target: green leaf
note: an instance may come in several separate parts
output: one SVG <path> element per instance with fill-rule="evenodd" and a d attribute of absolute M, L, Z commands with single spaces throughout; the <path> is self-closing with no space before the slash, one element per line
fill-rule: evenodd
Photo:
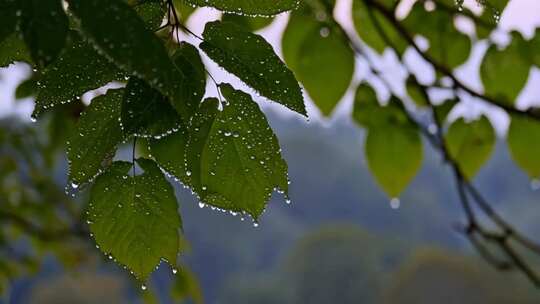
<path fill-rule="evenodd" d="M 77 185 L 81 185 L 92 180 L 105 168 L 109 165 L 116 150 L 117 145 L 123 140 L 123 133 L 119 122 L 122 100 L 124 93 L 123 89 L 109 90 L 106 95 L 100 96 L 93 99 L 90 105 L 82 114 L 73 133 L 68 141 L 67 154 L 70 167 L 70 179 L 73 184 Z"/>
<path fill-rule="evenodd" d="M 312 21 L 307 21 L 315 24 L 304 23 L 308 17 L 293 13 L 290 19 L 282 41 L 285 59 L 303 85 L 311 98 L 325 116 L 329 116 L 348 88 L 352 79 L 354 71 L 354 53 L 349 46 L 345 37 L 337 26 L 329 26 L 323 23 Z"/>
<path fill-rule="evenodd" d="M 186 3 L 186 1 L 184 0 L 173 0 L 174 6 L 181 23 L 185 25 L 187 21 L 192 14 L 194 12 L 195 12 L 196 8 L 190 4 Z"/>
<path fill-rule="evenodd" d="M 165 14 L 167 10 L 167 6 L 165 2 L 161 0 L 134 0 L 133 8 L 142 19 L 146 22 L 148 30 L 154 30 L 158 29 L 161 25 L 164 19 Z"/>
<path fill-rule="evenodd" d="M 226 12 L 244 15 L 263 15 L 270 16 L 294 9 L 298 6 L 298 0 L 261 0 L 257 1 L 247 0 L 186 0 L 191 4 L 199 6 L 210 6 Z"/>
<path fill-rule="evenodd" d="M 112 81 L 124 79 L 123 73 L 105 58 L 98 54 L 96 50 L 76 33 L 72 32 L 70 36 L 71 40 L 68 46 L 61 54 L 59 58 L 44 70 L 39 80 L 39 91 L 36 100 L 36 105 L 33 116 L 37 116 L 46 110 L 60 104 L 64 104 L 80 98 L 86 92 L 103 86 Z"/>
<path fill-rule="evenodd" d="M 381 106 L 378 101 L 374 90 L 367 84 L 363 83 L 358 88 L 355 97 L 352 116 L 354 121 L 365 128 L 385 127 L 389 125 L 405 126 L 409 126 L 410 122 L 407 117 L 399 101 L 394 96 L 386 106 Z"/>
<path fill-rule="evenodd" d="M 263 114 L 250 96 L 240 91 L 234 90 L 229 84 L 221 84 L 220 89 L 227 102 L 222 112 L 217 110 L 217 99 L 210 99 L 203 102 L 200 111 L 193 117 L 188 139 L 179 133 L 169 136 L 151 144 L 151 152 L 163 167 L 193 189 L 205 204 L 236 212 L 245 212 L 257 219 L 263 211 L 274 188 L 278 188 L 286 192 L 288 188 L 287 173 L 287 166 L 281 155 L 277 139 L 271 130 Z M 179 156 L 184 153 L 184 160 Z M 181 149 L 182 144 L 187 148 Z"/>
<path fill-rule="evenodd" d="M 174 108 L 181 114 L 183 119 L 187 123 L 200 104 L 205 92 L 206 86 L 206 71 L 198 50 L 197 48 L 190 44 L 185 42 L 181 42 L 178 48 L 172 56 L 172 60 L 177 70 L 183 75 L 181 78 L 184 83 L 177 83 L 180 87 L 179 89 L 175 90 L 173 99 L 171 97 L 171 102 Z"/>
<path fill-rule="evenodd" d="M 17 34 L 11 34 L 2 41 L 0 41 L 0 68 L 8 66 L 13 63 L 19 61 L 31 63 L 32 61 L 30 54 L 23 40 L 19 38 Z"/>
<path fill-rule="evenodd" d="M 139 137 L 161 137 L 176 131 L 180 128 L 181 122 L 181 118 L 169 102 L 169 99 L 158 91 L 149 86 L 146 82 L 135 77 L 131 77 L 126 87 L 121 110 L 121 119 L 122 127 L 125 136 L 133 135 Z"/>
<path fill-rule="evenodd" d="M 22 2 L 21 29 L 24 39 L 30 50 L 34 62 L 41 66 L 45 66 L 54 61 L 64 47 L 68 34 L 68 19 L 64 11 L 61 0 L 27 0 Z"/>
<path fill-rule="evenodd" d="M 410 75 L 407 80 L 406 85 L 406 89 L 409 96 L 415 104 L 419 107 L 425 107 L 429 105 L 430 105 L 429 97 L 426 92 L 419 83 L 414 75 Z"/>
<path fill-rule="evenodd" d="M 489 158 L 494 148 L 496 138 L 494 130 L 488 119 L 484 115 L 479 119 L 468 123 L 462 118 L 457 120 L 451 124 L 445 137 L 446 145 L 451 158 L 457 163 L 463 175 L 468 179 L 472 179 Z"/>
<path fill-rule="evenodd" d="M 122 0 L 69 0 L 70 8 L 80 21 L 82 30 L 90 39 L 96 47 L 120 68 L 146 81 L 153 87 L 168 96 L 172 97 L 180 84 L 184 83 L 180 77 L 179 73 L 175 70 L 166 50 L 159 38 L 146 28 L 146 24 L 130 6 Z"/>
<path fill-rule="evenodd" d="M 178 272 L 172 285 L 171 291 L 171 295 L 174 301 L 180 302 L 185 300 L 192 299 L 194 304 L 203 304 L 203 294 L 202 290 L 197 281 L 195 274 L 183 267 L 182 270 Z"/>
<path fill-rule="evenodd" d="M 512 43 L 505 49 L 501 51 L 494 44 L 489 48 L 482 62 L 480 69 L 480 73 L 486 94 L 510 105 L 514 104 L 519 94 L 527 82 L 529 75 L 531 64 L 527 55 L 528 50 L 524 38 L 517 32 L 512 32 Z"/>
<path fill-rule="evenodd" d="M 108 171 L 98 177 L 90 193 L 90 204 L 88 210 L 88 219 L 91 231 L 97 243 L 102 251 L 130 269 L 137 278 L 144 281 L 163 259 L 175 266 L 180 241 L 179 232 L 182 224 L 178 211 L 177 201 L 172 187 L 154 162 L 146 159 L 138 159 L 137 164 L 144 170 L 143 174 L 133 177 L 128 175 L 133 164 L 125 162 L 114 162 Z"/>
<path fill-rule="evenodd" d="M 429 48 L 426 52 L 435 59 L 439 63 L 443 64 L 449 68 L 454 68 L 464 63 L 469 57 L 472 45 L 470 38 L 457 30 L 454 26 L 454 15 L 442 10 L 436 10 L 429 12 L 425 9 L 423 4 L 418 2 L 414 6 L 412 10 L 405 20 L 404 24 L 410 32 L 422 35 L 429 41 Z"/>
<path fill-rule="evenodd" d="M 437 118 L 440 124 L 444 124 L 444 123 L 447 119 L 448 116 L 458 102 L 458 100 L 454 99 L 450 99 L 452 100 L 446 100 L 441 104 L 433 107 Z"/>
<path fill-rule="evenodd" d="M 229 22 L 234 23 L 245 30 L 250 32 L 257 31 L 266 27 L 271 24 L 274 20 L 273 18 L 263 17 L 255 17 L 233 14 L 227 14 L 227 13 L 222 16 L 222 22 Z"/>
<path fill-rule="evenodd" d="M 540 178 L 540 123 L 532 119 L 528 118 L 514 116 L 512 117 L 507 140 L 511 155 L 515 162 L 532 178 L 536 179 Z"/>
<path fill-rule="evenodd" d="M 372 48 L 380 54 L 388 47 L 394 47 L 400 56 L 405 50 L 408 44 L 402 36 L 386 18 L 380 12 L 365 5 L 364 1 L 353 1 L 352 16 L 356 30 L 362 41 Z M 389 7 L 392 1 L 385 1 L 384 3 Z"/>
<path fill-rule="evenodd" d="M 36 95 L 37 91 L 37 80 L 35 76 L 33 76 L 21 82 L 17 87 L 15 91 L 15 98 L 18 99 L 23 99 L 31 97 Z"/>
<path fill-rule="evenodd" d="M 398 197 L 410 182 L 416 175 L 421 166 L 423 154 L 421 139 L 417 129 L 410 125 L 404 126 L 388 124 L 389 125 L 369 128 L 365 144 L 365 150 L 368 166 L 379 184 L 388 195 L 393 198 Z"/>
<path fill-rule="evenodd" d="M 235 75 L 262 95 L 283 105 L 301 114 L 306 115 L 301 89 L 293 74 L 274 52 L 271 45 L 260 36 L 246 31 L 234 24 L 217 22 L 208 22 L 203 33 L 205 41 L 200 44 L 200 48 L 213 60 L 228 71 Z"/>

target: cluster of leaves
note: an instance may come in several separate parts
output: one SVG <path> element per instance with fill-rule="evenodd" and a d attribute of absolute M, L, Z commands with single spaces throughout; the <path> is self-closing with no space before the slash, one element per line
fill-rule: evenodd
<path fill-rule="evenodd" d="M 514 101 L 526 81 L 530 67 L 540 61 L 533 51 L 538 39 L 526 41 L 514 32 L 511 44 L 504 51 L 492 46 L 483 60 L 481 74 L 486 92 L 485 96 L 468 88 L 452 75 L 452 70 L 467 61 L 475 38 L 487 38 L 497 25 L 492 12 L 502 12 L 507 1 L 488 1 L 483 15 L 476 15 L 450 0 L 418 1 L 403 21 L 395 17 L 399 0 L 355 0 L 351 10 L 358 37 L 354 37 L 333 18 L 334 0 L 284 0 L 274 1 L 224 0 L 166 0 L 0 0 L 0 67 L 21 60 L 32 65 L 36 72 L 25 84 L 36 97 L 35 118 L 60 105 L 78 101 L 86 92 L 114 83 L 122 87 L 95 98 L 82 113 L 68 142 L 69 178 L 74 188 L 91 187 L 87 218 L 93 236 L 102 250 L 128 268 L 142 281 L 163 260 L 175 265 L 181 242 L 181 220 L 174 191 L 164 175 L 164 171 L 193 190 L 204 204 L 236 214 L 248 215 L 257 220 L 275 189 L 288 196 L 287 165 L 282 157 L 278 142 L 259 107 L 249 94 L 236 89 L 230 84 L 214 82 L 220 98 L 204 98 L 207 79 L 202 53 L 264 97 L 302 115 L 307 115 L 299 82 L 324 115 L 329 116 L 354 81 L 356 55 L 367 59 L 370 70 L 382 79 L 366 51 L 368 47 L 378 54 L 391 47 L 401 59 L 407 49 L 418 51 L 437 71 L 436 81 L 421 85 L 412 74 L 404 85 L 408 94 L 399 95 L 389 88 L 392 96 L 384 107 L 369 83 L 359 83 L 354 103 L 353 119 L 368 130 L 365 149 L 369 166 L 380 185 L 392 197 L 398 197 L 420 168 L 423 150 L 420 135 L 425 128 L 410 117 L 411 99 L 419 110 L 432 112 L 448 158 L 455 162 L 466 179 L 470 180 L 488 159 L 495 143 L 494 129 L 485 117 L 471 121 L 460 119 L 447 126 L 447 115 L 458 101 L 458 96 L 435 107 L 429 99 L 429 87 L 439 87 L 447 77 L 455 83 L 446 89 L 455 93 L 461 90 L 499 106 L 513 114 L 508 141 L 513 156 L 532 178 L 540 177 L 539 147 L 531 137 L 540 138 L 540 124 L 529 116 L 529 112 L 515 109 Z M 184 24 L 193 9 L 189 5 L 214 7 L 224 12 L 223 20 L 207 23 L 198 46 L 174 40 L 175 31 L 182 30 L 194 35 Z M 272 15 L 291 10 L 291 14 L 282 41 L 284 63 L 265 39 L 252 32 L 269 24 Z M 459 17 L 471 19 L 478 28 L 474 38 L 457 30 L 453 22 Z M 133 141 L 132 162 L 114 161 L 120 144 Z M 146 158 L 135 158 L 136 139 L 149 151 Z M 417 35 L 428 40 L 429 47 L 424 51 L 414 42 Z"/>

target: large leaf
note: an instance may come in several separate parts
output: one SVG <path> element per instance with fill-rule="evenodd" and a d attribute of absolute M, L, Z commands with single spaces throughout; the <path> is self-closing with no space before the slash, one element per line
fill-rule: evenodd
<path fill-rule="evenodd" d="M 352 79 L 355 64 L 354 53 L 349 46 L 345 37 L 337 26 L 331 26 L 311 20 L 302 15 L 293 13 L 290 19 L 282 41 L 285 59 L 303 85 L 311 98 L 324 115 L 328 117 L 347 90 Z"/>
<path fill-rule="evenodd" d="M 133 135 L 140 137 L 161 137 L 176 131 L 180 128 L 181 122 L 181 118 L 169 102 L 169 99 L 158 91 L 149 86 L 146 82 L 135 77 L 131 77 L 126 87 L 121 110 L 121 120 L 122 126 L 125 136 Z"/>
<path fill-rule="evenodd" d="M 489 48 L 481 64 L 480 73 L 484 88 L 487 95 L 496 98 L 502 102 L 512 105 L 514 104 L 519 94 L 527 82 L 531 65 L 530 59 L 528 53 L 527 45 L 522 36 L 516 32 L 512 32 L 512 43 L 505 49 L 501 51 L 494 44 Z"/>
<path fill-rule="evenodd" d="M 97 97 L 93 99 L 90 105 L 82 114 L 76 128 L 68 142 L 67 153 L 70 166 L 70 179 L 76 186 L 90 181 L 106 167 L 114 155 L 117 145 L 122 141 L 123 137 L 119 120 L 124 90 L 121 89 L 117 90 L 109 90 L 106 95 Z"/>
<path fill-rule="evenodd" d="M 137 163 L 144 171 L 143 175 L 129 176 L 129 172 L 132 167 L 132 163 L 122 162 L 114 162 L 107 172 L 97 178 L 90 194 L 90 205 L 88 209 L 88 219 L 93 236 L 102 251 L 130 269 L 133 274 L 140 280 L 146 280 L 149 275 L 163 259 L 175 266 L 179 245 L 179 231 L 181 227 L 181 220 L 179 214 L 174 190 L 155 163 L 146 159 L 138 159 Z"/>
<path fill-rule="evenodd" d="M 45 69 L 39 80 L 39 92 L 36 101 L 36 106 L 34 111 L 34 115 L 38 115 L 45 110 L 60 104 L 68 103 L 79 98 L 86 92 L 100 87 L 112 81 L 119 80 L 123 80 L 123 74 L 118 68 L 103 57 L 89 44 L 81 38 L 74 32 L 70 36 L 71 40 L 67 48 L 63 51 L 58 59 Z"/>
<path fill-rule="evenodd" d="M 362 1 L 353 1 L 352 16 L 356 30 L 362 40 L 363 41 L 372 48 L 379 53 L 382 53 L 387 47 L 394 47 L 398 54 L 402 54 L 405 50 L 408 44 L 402 36 L 386 18 L 383 14 L 376 10 L 369 7 Z M 388 0 L 383 2 L 389 7 L 393 0 Z"/>
<path fill-rule="evenodd" d="M 117 65 L 124 70 L 144 80 L 164 94 L 172 97 L 175 90 L 184 82 L 179 73 L 175 70 L 166 50 L 159 38 L 146 28 L 144 21 L 140 18 L 135 10 L 122 0 L 69 0 L 70 7 L 75 16 L 79 18 L 83 32 L 87 35 L 97 48 Z"/>
<path fill-rule="evenodd" d="M 446 145 L 451 158 L 457 163 L 463 175 L 469 180 L 473 178 L 483 165 L 489 158 L 494 148 L 495 142 L 495 132 L 489 120 L 484 115 L 479 119 L 468 123 L 462 118 L 455 121 L 449 128 L 445 138 Z"/>
<path fill-rule="evenodd" d="M 61 0 L 27 0 L 22 2 L 21 29 L 24 39 L 30 50 L 34 62 L 41 66 L 45 66 L 54 61 L 64 47 L 68 34 L 68 19 L 64 11 Z"/>
<path fill-rule="evenodd" d="M 221 112 L 217 110 L 217 101 L 213 99 L 205 101 L 200 110 L 193 118 L 188 140 L 179 133 L 163 139 L 152 145 L 151 152 L 162 166 L 192 188 L 199 195 L 202 202 L 220 208 L 237 212 L 246 212 L 256 219 L 262 213 L 273 190 L 278 188 L 286 192 L 288 188 L 287 175 L 287 166 L 281 155 L 278 142 L 257 105 L 248 95 L 225 84 L 220 86 L 220 90 L 228 102 Z M 186 154 L 184 159 L 179 157 L 180 153 Z M 186 149 L 181 149 L 181 145 L 186 145 Z"/>
<path fill-rule="evenodd" d="M 200 104 L 201 101 L 204 96 L 206 85 L 206 72 L 198 50 L 192 45 L 185 42 L 181 42 L 178 48 L 173 55 L 172 59 L 176 69 L 183 75 L 181 79 L 185 82 L 177 84 L 182 86 L 174 91 L 174 95 L 172 98 L 172 104 L 185 121 L 187 123 Z"/>
<path fill-rule="evenodd" d="M 540 123 L 532 119 L 514 116 L 511 121 L 510 127 L 508 133 L 508 144 L 513 160 L 532 178 L 540 178 Z"/>
<path fill-rule="evenodd" d="M 404 23 L 407 28 L 410 32 L 422 35 L 429 41 L 429 50 L 426 52 L 438 62 L 445 65 L 450 68 L 456 67 L 464 63 L 469 57 L 472 45 L 470 38 L 457 30 L 454 26 L 454 15 L 448 13 L 443 10 L 436 10 L 429 12 L 425 9 L 423 4 L 418 1 L 414 6 Z"/>
<path fill-rule="evenodd" d="M 367 162 L 370 169 L 379 184 L 389 196 L 393 198 L 398 197 L 415 176 L 420 168 L 423 154 L 422 144 L 418 130 L 411 126 L 402 126 L 390 124 L 386 126 L 381 126 L 369 129 L 365 143 L 365 147 Z"/>
<path fill-rule="evenodd" d="M 366 128 L 386 127 L 389 125 L 394 125 L 398 127 L 403 126 L 407 127 L 411 124 L 401 105 L 397 99 L 392 98 L 388 105 L 382 107 L 379 103 L 375 91 L 367 84 L 362 83 L 358 88 L 355 97 L 352 116 L 354 121 L 360 125 Z"/>
<path fill-rule="evenodd" d="M 210 6 L 226 12 L 244 15 L 264 15 L 269 16 L 273 15 L 296 8 L 298 4 L 299 0 L 260 0 L 256 1 L 250 0 L 188 0 L 186 1 L 198 6 Z"/>
<path fill-rule="evenodd" d="M 265 97 L 280 103 L 301 114 L 306 115 L 301 89 L 293 74 L 285 65 L 275 53 L 271 45 L 260 36 L 246 31 L 232 23 L 224 23 L 218 21 L 207 23 L 203 35 L 205 40 L 199 47 L 213 60 L 228 71 L 234 74 Z"/>

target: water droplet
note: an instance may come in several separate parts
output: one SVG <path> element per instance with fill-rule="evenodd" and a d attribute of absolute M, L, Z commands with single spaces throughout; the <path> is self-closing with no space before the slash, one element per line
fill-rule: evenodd
<path fill-rule="evenodd" d="M 392 198 L 390 201 L 390 205 L 392 209 L 399 209 L 400 207 L 400 203 L 401 203 L 399 198 Z"/>
<path fill-rule="evenodd" d="M 141 285 L 141 290 L 146 291 L 147 290 L 147 286 L 144 284 Z"/>
<path fill-rule="evenodd" d="M 176 275 L 178 271 L 176 268 L 173 268 L 172 271 L 173 275 Z"/>

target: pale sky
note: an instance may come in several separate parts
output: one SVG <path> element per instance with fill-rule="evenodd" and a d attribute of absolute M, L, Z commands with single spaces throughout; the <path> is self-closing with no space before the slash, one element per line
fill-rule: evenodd
<path fill-rule="evenodd" d="M 511 30 L 518 30 L 528 37 L 532 36 L 536 27 L 540 26 L 540 0 L 511 0 L 501 19 L 499 27 L 503 32 Z M 13 96 L 16 84 L 26 77 L 30 71 L 27 66 L 19 64 L 5 69 L 0 69 L 0 117 L 7 115 L 14 112 L 28 119 L 33 108 L 33 100 L 15 102 Z M 504 133 L 508 124 L 508 120 L 505 114 L 488 106 L 483 103 L 468 99 L 463 105 L 454 111 L 453 116 L 474 116 L 480 113 L 486 113 L 500 134 Z M 472 87 L 481 90 L 481 83 L 477 72 L 481 57 L 485 49 L 485 45 L 479 45 L 474 48 L 473 54 L 467 63 L 455 71 L 458 77 L 465 81 Z M 540 70 L 533 68 L 530 76 L 529 82 L 518 100 L 518 106 L 525 107 L 531 104 L 540 104 Z M 279 42 L 288 18 L 286 14 L 279 15 L 273 24 L 265 29 L 261 33 L 276 49 L 280 54 Z M 201 33 L 207 20 L 218 19 L 220 13 L 215 10 L 205 8 L 197 11 L 190 19 L 188 25 L 195 33 Z M 404 71 L 396 66 L 396 58 L 388 51 L 378 60 L 381 67 L 390 79 L 399 79 L 405 77 Z M 348 30 L 353 31 L 352 22 L 349 16 L 351 0 L 338 0 L 336 11 L 336 19 Z M 242 85 L 240 81 L 226 72 L 210 61 L 206 59 L 209 70 L 218 81 L 231 82 L 239 88 L 254 92 Z M 344 115 L 348 115 L 352 103 L 353 90 L 350 90 L 339 105 L 334 116 L 331 120 L 342 119 Z M 425 68 L 421 59 L 415 54 L 407 54 L 406 60 L 419 67 L 421 81 L 428 81 L 430 77 L 434 77 L 430 70 Z M 366 77 L 365 63 L 360 59 L 357 63 L 357 69 L 353 86 Z M 322 121 L 317 109 L 308 100 L 308 110 L 312 121 Z M 281 108 L 283 115 L 294 117 L 297 115 L 278 105 L 261 102 L 263 107 Z M 415 0 L 405 0 L 399 8 L 405 12 Z M 475 0 L 465 0 L 466 5 L 474 9 L 478 7 Z M 215 95 L 215 88 L 212 83 L 208 85 L 209 95 Z M 199 42 L 195 39 L 186 36 L 182 37 L 195 44 Z"/>

